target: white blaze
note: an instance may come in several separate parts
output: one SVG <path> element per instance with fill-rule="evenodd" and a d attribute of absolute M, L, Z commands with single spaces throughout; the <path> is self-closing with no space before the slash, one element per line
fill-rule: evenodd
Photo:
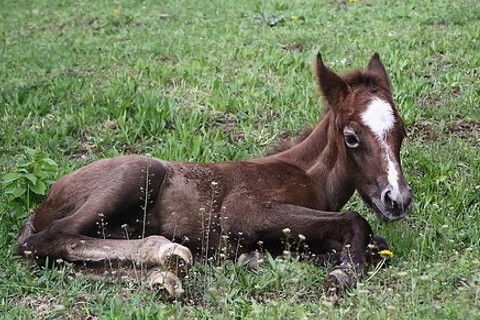
<path fill-rule="evenodd" d="M 395 120 L 392 108 L 390 104 L 385 101 L 375 97 L 369 104 L 366 110 L 362 113 L 361 118 L 363 123 L 372 130 L 379 140 L 384 141 L 384 137 L 393 126 Z"/>
<path fill-rule="evenodd" d="M 361 115 L 361 121 L 373 132 L 380 144 L 384 159 L 387 161 L 386 167 L 387 171 L 387 179 L 392 189 L 391 192 L 391 196 L 392 200 L 396 200 L 400 195 L 398 181 L 400 173 L 398 160 L 396 161 L 393 153 L 387 142 L 387 136 L 390 130 L 394 127 L 395 119 L 392 106 L 387 102 L 375 96 L 369 104 L 366 109 Z"/>

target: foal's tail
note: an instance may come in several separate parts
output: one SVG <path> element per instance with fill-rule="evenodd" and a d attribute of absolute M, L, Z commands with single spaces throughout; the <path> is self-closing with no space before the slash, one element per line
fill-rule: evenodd
<path fill-rule="evenodd" d="M 33 215 L 30 215 L 27 219 L 19 234 L 19 236 L 16 245 L 16 250 L 17 254 L 21 255 L 25 255 L 25 248 L 28 237 L 29 239 L 35 232 L 35 230 L 33 224 Z"/>

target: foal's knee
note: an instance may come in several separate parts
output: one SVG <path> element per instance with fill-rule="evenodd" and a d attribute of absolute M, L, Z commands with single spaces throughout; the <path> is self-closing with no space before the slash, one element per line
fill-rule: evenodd
<path fill-rule="evenodd" d="M 74 243 L 67 238 L 64 238 L 60 235 L 54 234 L 44 231 L 42 232 L 30 234 L 20 238 L 17 244 L 17 254 L 31 261 L 41 265 L 45 262 L 47 258 L 68 260 L 69 247 L 74 246 Z"/>
<path fill-rule="evenodd" d="M 367 245 L 370 238 L 372 234 L 372 230 L 370 225 L 367 220 L 358 213 L 353 211 L 351 212 L 346 212 L 347 217 L 350 225 L 351 230 L 353 234 L 360 235 L 364 238 L 365 238 L 365 245 Z"/>
<path fill-rule="evenodd" d="M 362 216 L 359 213 L 352 211 L 344 213 L 348 216 L 348 218 L 352 224 L 368 230 L 370 229 L 370 226 L 367 220 Z"/>

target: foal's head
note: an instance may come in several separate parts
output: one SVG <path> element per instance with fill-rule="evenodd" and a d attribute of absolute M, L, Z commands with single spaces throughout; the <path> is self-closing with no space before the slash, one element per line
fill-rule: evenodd
<path fill-rule="evenodd" d="M 402 120 L 394 106 L 389 78 L 381 61 L 378 54 L 374 54 L 370 60 L 366 69 L 339 76 L 324 65 L 320 55 L 317 55 L 314 65 L 314 70 L 319 88 L 324 97 L 333 116 L 335 136 L 345 160 L 348 173 L 365 202 L 376 212 L 378 217 L 384 220 L 393 221 L 402 218 L 411 202 L 412 196 L 411 190 L 402 173 L 400 157 L 400 148 L 405 135 L 405 131 Z"/>

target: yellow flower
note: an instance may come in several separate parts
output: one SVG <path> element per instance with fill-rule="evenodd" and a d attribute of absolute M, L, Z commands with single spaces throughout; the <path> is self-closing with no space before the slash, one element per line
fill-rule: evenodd
<path fill-rule="evenodd" d="M 347 2 L 357 2 L 359 0 L 347 0 Z"/>
<path fill-rule="evenodd" d="M 118 9 L 114 9 L 116 10 L 113 10 L 112 14 L 115 16 L 120 16 L 122 13 L 122 11 Z"/>
<path fill-rule="evenodd" d="M 380 251 L 377 253 L 386 258 L 392 258 L 394 254 L 393 253 L 392 251 L 388 249 L 385 249 Z"/>
<path fill-rule="evenodd" d="M 302 16 L 292 15 L 290 18 L 291 21 L 298 22 L 303 22 L 305 20 L 304 16 Z"/>

